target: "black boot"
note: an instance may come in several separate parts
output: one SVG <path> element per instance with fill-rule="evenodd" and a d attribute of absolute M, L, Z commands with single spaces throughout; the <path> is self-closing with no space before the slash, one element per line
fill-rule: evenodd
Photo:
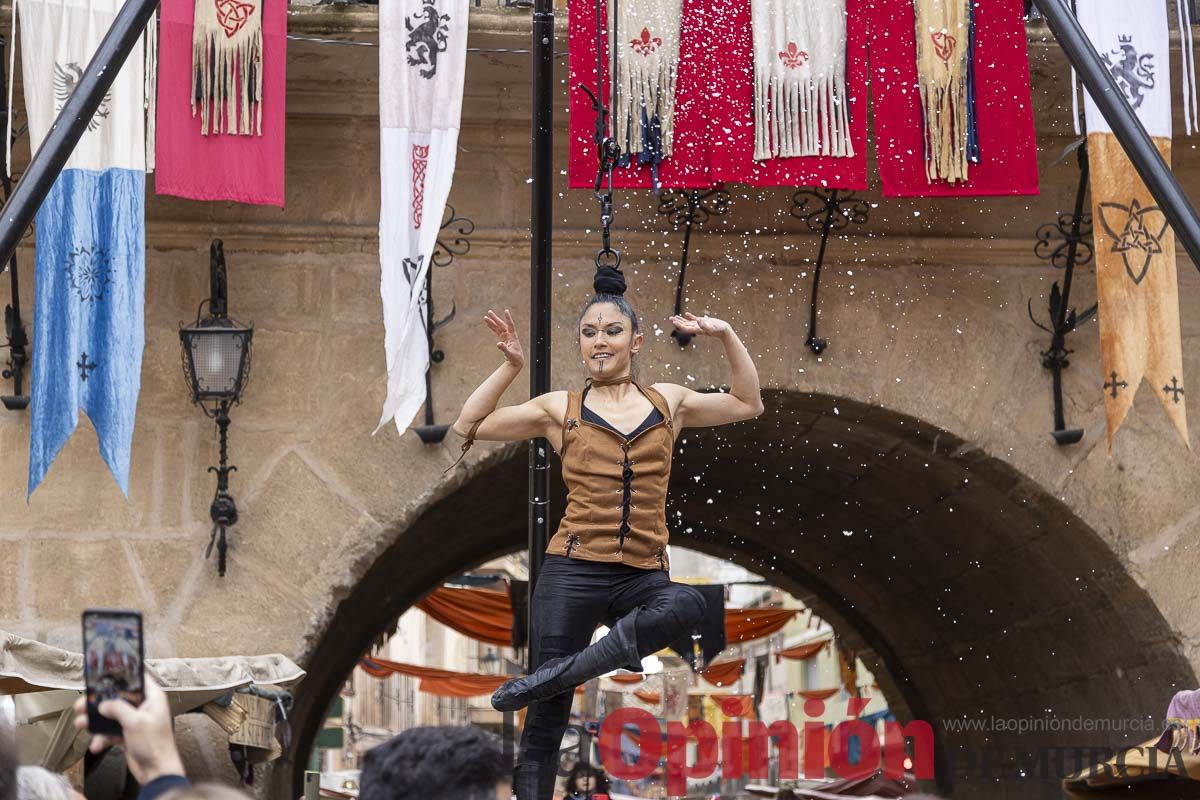
<path fill-rule="evenodd" d="M 637 610 L 619 619 L 604 637 L 576 654 L 550 660 L 528 676 L 509 680 L 495 691 L 491 699 L 492 707 L 500 711 L 512 711 L 571 689 L 589 680 L 621 667 L 634 670 L 641 670 L 634 626 Z"/>

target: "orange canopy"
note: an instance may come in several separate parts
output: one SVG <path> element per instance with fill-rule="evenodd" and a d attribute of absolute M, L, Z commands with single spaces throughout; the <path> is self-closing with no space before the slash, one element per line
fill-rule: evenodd
<path fill-rule="evenodd" d="M 701 677 L 710 683 L 717 686 L 727 686 L 739 680 L 743 673 L 746 661 L 744 658 L 737 660 L 712 664 L 700 673 Z"/>
<path fill-rule="evenodd" d="M 437 621 L 471 638 L 500 646 L 511 646 L 512 607 L 508 593 L 485 589 L 442 587 L 431 592 L 415 605 Z M 744 642 L 768 636 L 783 628 L 799 609 L 755 608 L 751 609 L 725 609 L 726 638 L 728 643 Z"/>
<path fill-rule="evenodd" d="M 639 699 L 648 704 L 656 704 L 661 702 L 661 692 L 648 690 L 636 690 L 633 694 Z"/>
<path fill-rule="evenodd" d="M 511 602 L 507 593 L 481 589 L 439 587 L 418 602 L 417 607 L 439 622 L 471 638 L 499 646 L 511 646 L 513 615 Z"/>
<path fill-rule="evenodd" d="M 610 676 L 611 680 L 623 684 L 635 684 L 640 683 L 645 680 L 645 675 L 638 673 L 633 674 L 617 674 Z"/>
<path fill-rule="evenodd" d="M 467 697 L 492 694 L 498 687 L 508 680 L 508 676 L 482 674 L 464 673 L 406 664 L 377 658 L 362 658 L 358 665 L 368 674 L 378 678 L 385 678 L 394 673 L 402 674 L 420 678 L 419 691 L 445 697 Z"/>
<path fill-rule="evenodd" d="M 754 711 L 753 696 L 716 693 L 711 693 L 710 697 L 716 700 L 723 714 L 728 717 L 741 717 L 754 719 Z"/>
<path fill-rule="evenodd" d="M 725 623 L 727 643 L 731 644 L 766 637 L 780 630 L 798 613 L 800 609 L 764 608 L 753 608 L 749 609 L 726 609 Z"/>
<path fill-rule="evenodd" d="M 785 658 L 796 660 L 802 660 L 810 658 L 816 655 L 828 646 L 832 640 L 826 639 L 822 641 L 807 643 L 798 645 L 779 651 L 779 655 Z"/>
<path fill-rule="evenodd" d="M 838 688 L 832 688 L 828 689 L 808 690 L 801 690 L 798 694 L 807 700 L 819 700 L 823 701 L 837 694 L 839 690 Z"/>

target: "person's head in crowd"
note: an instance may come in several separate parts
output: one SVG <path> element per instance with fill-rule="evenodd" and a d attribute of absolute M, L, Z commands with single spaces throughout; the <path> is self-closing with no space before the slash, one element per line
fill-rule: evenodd
<path fill-rule="evenodd" d="M 83 800 L 83 796 L 75 791 L 68 780 L 62 775 L 40 767 L 30 766 L 18 767 L 16 779 L 17 789 L 16 796 L 17 800 Z"/>
<path fill-rule="evenodd" d="M 360 778 L 360 800 L 510 800 L 511 769 L 503 757 L 499 741 L 495 736 L 477 728 L 468 726 L 430 726 L 410 729 L 368 751 L 364 756 Z"/>
<path fill-rule="evenodd" d="M 0 800 L 16 800 L 16 781 L 17 763 L 16 746 L 12 731 L 2 715 L 0 715 Z"/>
<path fill-rule="evenodd" d="M 161 800 L 249 800 L 247 795 L 231 787 L 216 783 L 200 783 L 190 787 L 173 790 L 162 795 Z"/>
<path fill-rule="evenodd" d="M 594 793 L 608 793 L 610 789 L 609 781 L 604 771 L 592 765 L 579 764 L 568 774 L 565 785 L 566 798 L 571 799 L 576 797 L 587 798 Z"/>

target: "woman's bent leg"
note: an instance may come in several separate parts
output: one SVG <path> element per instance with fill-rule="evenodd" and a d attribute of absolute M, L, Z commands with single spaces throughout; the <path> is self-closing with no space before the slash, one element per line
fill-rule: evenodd
<path fill-rule="evenodd" d="M 655 571 L 631 576 L 614 595 L 609 612 L 614 618 L 623 618 L 636 611 L 634 626 L 639 657 L 644 657 L 666 647 L 698 629 L 706 611 L 706 602 L 702 594 L 694 588 L 685 584 L 671 582 L 665 571 Z"/>

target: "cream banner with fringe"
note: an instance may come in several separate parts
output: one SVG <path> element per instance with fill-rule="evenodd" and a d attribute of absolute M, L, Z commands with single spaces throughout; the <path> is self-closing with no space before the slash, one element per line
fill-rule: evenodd
<path fill-rule="evenodd" d="M 262 18 L 262 0 L 196 0 L 193 35 L 192 85 L 197 90 L 192 93 L 192 117 L 200 113 L 202 134 L 217 133 L 261 136 L 263 53 Z"/>
<path fill-rule="evenodd" d="M 778 157 L 819 156 L 849 157 L 854 155 L 849 129 L 849 106 L 846 87 L 846 0 L 814 0 L 802 4 L 792 0 L 751 0 L 754 71 L 755 161 Z"/>
<path fill-rule="evenodd" d="M 916 29 L 918 79 L 924 124 L 926 175 L 930 182 L 941 180 L 950 183 L 967 181 L 968 155 L 967 146 L 968 124 L 967 61 L 969 46 L 970 0 L 914 0 Z"/>
<path fill-rule="evenodd" d="M 616 138 L 624 154 L 637 154 L 646 149 L 657 152 L 663 157 L 670 157 L 672 149 L 676 81 L 680 56 L 681 0 L 621 0 L 615 3 L 610 0 L 608 7 L 608 20 L 616 18 L 617 24 L 609 29 L 609 52 L 616 54 L 617 88 L 613 101 Z"/>

